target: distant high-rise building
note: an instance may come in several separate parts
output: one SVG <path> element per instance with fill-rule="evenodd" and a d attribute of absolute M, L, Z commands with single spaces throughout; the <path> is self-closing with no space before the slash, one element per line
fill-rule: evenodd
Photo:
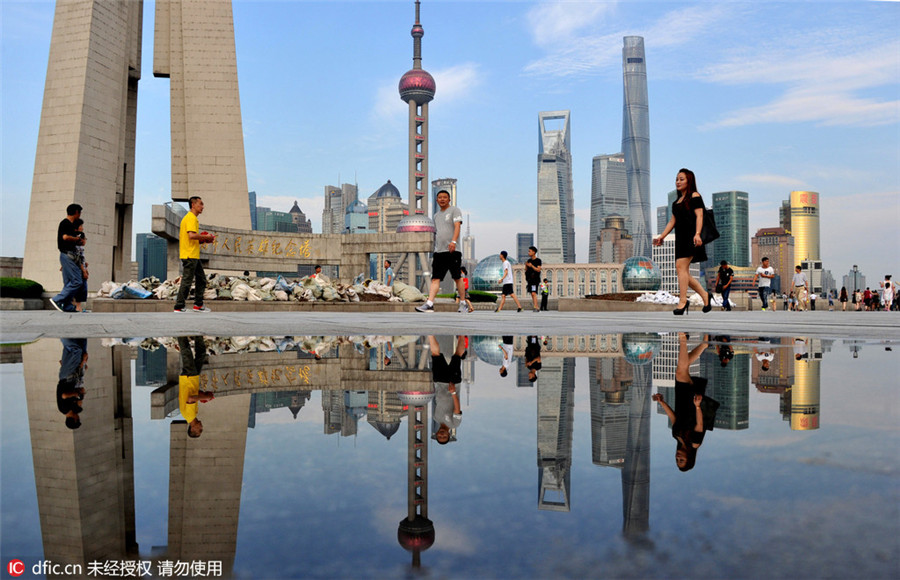
<path fill-rule="evenodd" d="M 282 232 L 297 232 L 297 226 L 294 222 L 293 216 L 289 212 L 277 211 L 270 209 L 272 208 L 257 206 L 257 228 L 259 231 Z"/>
<path fill-rule="evenodd" d="M 446 190 L 450 195 L 450 206 L 457 206 L 457 184 L 458 180 L 454 178 L 441 178 L 432 181 L 432 200 L 436 199 L 437 193 L 442 190 Z M 439 208 L 435 202 L 432 211 L 432 215 L 437 212 Z"/>
<path fill-rule="evenodd" d="M 590 263 L 623 263 L 633 255 L 633 242 L 631 234 L 625 228 L 626 217 L 612 213 L 605 220 L 605 226 L 598 233 L 597 241 L 593 244 L 595 259 Z"/>
<path fill-rule="evenodd" d="M 155 276 L 160 280 L 165 280 L 167 276 L 167 244 L 166 240 L 151 233 L 140 233 L 136 235 L 136 260 L 138 264 L 138 277 L 141 279 L 151 276 Z"/>
<path fill-rule="evenodd" d="M 657 226 L 656 231 L 657 235 L 661 235 L 672 216 L 672 206 L 678 197 L 678 192 L 675 189 L 667 194 L 667 205 L 657 207 Z M 669 235 L 674 235 L 673 233 Z"/>
<path fill-rule="evenodd" d="M 653 246 L 651 258 L 660 270 L 662 281 L 660 289 L 676 295 L 679 292 L 677 274 L 675 270 L 675 242 L 674 235 L 670 233 L 660 246 Z M 695 279 L 699 279 L 700 275 L 699 263 L 691 263 L 689 269 L 690 273 Z"/>
<path fill-rule="evenodd" d="M 614 214 L 625 217 L 624 229 L 631 233 L 631 217 L 629 203 L 624 154 L 618 153 L 611 155 L 598 155 L 593 158 L 592 166 L 591 206 L 589 240 L 589 263 L 602 262 L 598 257 L 596 251 L 596 243 L 600 234 L 600 230 L 606 226 L 606 218 Z"/>
<path fill-rule="evenodd" d="M 537 464 L 539 472 L 539 483 L 538 509 L 554 511 L 570 511 L 570 490 L 574 420 L 575 358 L 545 358 L 537 384 Z"/>
<path fill-rule="evenodd" d="M 524 263 L 529 259 L 528 248 L 534 245 L 534 233 L 521 233 L 517 233 L 517 249 L 516 258 L 519 263 Z"/>
<path fill-rule="evenodd" d="M 794 238 L 794 262 L 796 266 L 806 260 L 821 260 L 820 252 L 819 219 L 819 196 L 818 192 L 802 191 L 792 191 L 790 197 L 790 232 Z"/>
<path fill-rule="evenodd" d="M 857 289 L 863 290 L 867 287 L 866 282 L 866 277 L 860 270 L 851 268 L 848 273 L 848 274 L 842 277 L 842 286 L 847 289 L 848 293 L 853 292 Z"/>
<path fill-rule="evenodd" d="M 369 218 L 367 205 L 356 199 L 346 208 L 343 233 L 350 234 L 356 234 L 373 233 L 369 228 Z"/>
<path fill-rule="evenodd" d="M 650 149 L 649 108 L 644 47 L 644 38 L 637 36 L 625 36 L 624 40 L 623 55 L 624 103 L 623 117 L 622 150 L 624 154 L 631 221 L 631 233 L 633 237 L 635 255 L 648 256 L 651 252 L 650 175 Z"/>
<path fill-rule="evenodd" d="M 368 197 L 368 228 L 371 233 L 391 233 L 395 232 L 402 219 L 409 215 L 409 209 L 407 204 L 403 202 L 399 190 L 389 180 Z M 384 281 L 384 260 L 389 258 L 396 265 L 399 256 L 379 254 L 377 258 L 375 277 L 379 280 Z M 400 273 L 396 267 L 394 267 L 395 276 L 399 279 Z"/>
<path fill-rule="evenodd" d="M 307 219 L 305 215 L 299 207 L 296 199 L 293 206 L 288 212 L 291 216 L 294 224 L 298 233 L 313 233 L 311 220 Z"/>
<path fill-rule="evenodd" d="M 347 207 L 352 203 L 358 199 L 358 188 L 356 185 L 344 183 L 340 187 L 329 185 L 325 185 L 325 205 L 323 210 L 322 227 L 322 233 L 327 234 L 339 234 L 344 232 L 344 221 Z"/>
<path fill-rule="evenodd" d="M 770 265 L 775 271 L 776 277 L 772 285 L 776 292 L 788 294 L 791 290 L 791 283 L 794 270 L 794 238 L 783 229 L 784 228 L 763 228 L 758 230 L 751 241 L 751 264 L 759 266 L 762 257 L 769 257 Z"/>
<path fill-rule="evenodd" d="M 475 252 L 475 237 L 471 235 L 470 226 L 470 221 L 467 213 L 467 219 L 466 232 L 462 239 L 462 244 L 461 251 L 464 264 L 468 262 L 475 264 L 476 263 Z M 472 270 L 469 270 L 471 275 Z M 474 265 L 471 268 L 474 269 Z"/>
<path fill-rule="evenodd" d="M 729 191 L 712 193 L 712 206 L 715 216 L 716 224 L 721 236 L 707 247 L 707 254 L 714 268 L 722 261 L 727 260 L 731 266 L 746 267 L 750 265 L 749 236 L 749 210 L 748 193 L 739 191 Z"/>
<path fill-rule="evenodd" d="M 248 192 L 249 203 L 251 222 L 251 229 L 256 230 L 257 228 L 257 218 L 256 214 L 257 208 L 257 195 L 255 191 Z"/>
<path fill-rule="evenodd" d="M 782 201 L 782 204 L 779 208 L 779 226 L 789 234 L 791 234 L 791 208 L 790 199 Z"/>
<path fill-rule="evenodd" d="M 701 376 L 708 378 L 708 388 L 705 394 L 720 403 L 715 418 L 715 428 L 730 430 L 743 430 L 749 428 L 749 383 L 751 374 L 750 353 L 744 352 L 736 352 L 727 343 L 717 345 L 716 349 L 710 348 L 701 354 Z"/>
<path fill-rule="evenodd" d="M 537 199 L 537 246 L 540 250 L 542 260 L 547 263 L 575 263 L 574 205 L 571 162 L 570 111 L 539 112 L 539 139 Z M 551 125 L 547 122 L 558 121 L 556 125 Z"/>

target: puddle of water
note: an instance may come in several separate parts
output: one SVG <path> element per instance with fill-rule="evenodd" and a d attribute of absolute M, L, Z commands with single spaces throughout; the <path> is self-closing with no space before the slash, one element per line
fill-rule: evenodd
<path fill-rule="evenodd" d="M 51 566 L 80 565 L 83 576 L 114 577 L 148 570 L 154 574 L 280 578 L 311 577 L 381 577 L 420 573 L 447 578 L 647 577 L 696 576 L 891 576 L 900 566 L 898 499 L 898 357 L 891 344 L 875 341 L 629 333 L 588 336 L 533 337 L 267 337 L 47 340 L 4 351 L 2 371 L 1 559 L 50 576 L 78 572 Z"/>

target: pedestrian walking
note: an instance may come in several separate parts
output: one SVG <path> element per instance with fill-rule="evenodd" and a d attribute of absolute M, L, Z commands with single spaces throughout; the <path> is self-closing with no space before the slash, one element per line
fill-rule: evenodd
<path fill-rule="evenodd" d="M 76 246 L 75 250 L 76 262 L 80 269 L 82 280 L 80 288 L 73 298 L 73 303 L 75 311 L 84 313 L 90 311 L 86 309 L 86 305 L 88 294 L 88 290 L 87 281 L 89 277 L 88 264 L 85 259 L 84 246 Z M 83 226 L 84 222 L 80 217 L 73 222 L 79 235 L 86 243 Z"/>
<path fill-rule="evenodd" d="M 74 203 L 67 206 L 66 211 L 67 215 L 58 225 L 57 240 L 63 283 L 63 287 L 59 294 L 50 299 L 51 305 L 59 311 L 74 312 L 75 308 L 73 301 L 75 296 L 81 288 L 83 282 L 81 269 L 76 262 L 76 248 L 85 244 L 84 236 L 80 236 L 74 223 L 75 219 L 80 219 L 83 207 Z"/>
<path fill-rule="evenodd" d="M 461 296 L 457 294 L 456 301 L 461 304 L 461 305 L 458 311 L 462 312 L 462 305 L 467 307 L 466 313 L 471 313 L 475 311 L 469 297 L 469 282 L 467 270 L 465 267 L 460 267 L 465 294 Z"/>
<path fill-rule="evenodd" d="M 885 275 L 885 279 L 880 284 L 883 289 L 883 293 L 882 294 L 885 311 L 890 311 L 892 307 L 894 299 L 894 285 L 891 279 L 893 275 Z"/>
<path fill-rule="evenodd" d="M 551 291 L 551 285 L 548 278 L 544 278 L 540 285 L 541 299 L 541 304 L 540 309 L 543 311 L 548 311 L 548 305 L 549 295 Z"/>
<path fill-rule="evenodd" d="M 733 270 L 729 265 L 727 260 L 721 260 L 719 268 L 717 272 L 715 291 L 722 295 L 722 301 L 724 310 L 731 311 L 731 307 L 729 297 L 734 274 Z"/>
<path fill-rule="evenodd" d="M 809 284 L 806 274 L 802 270 L 801 266 L 797 264 L 792 280 L 792 285 L 796 294 L 796 307 L 799 312 L 809 308 L 808 300 L 809 294 Z"/>
<path fill-rule="evenodd" d="M 530 246 L 528 250 L 529 258 L 525 264 L 526 293 L 530 293 L 532 300 L 534 312 L 539 312 L 538 300 L 538 296 L 541 279 L 542 262 L 541 259 L 536 257 L 538 251 L 535 246 Z"/>
<path fill-rule="evenodd" d="M 206 284 L 205 273 L 200 258 L 200 244 L 215 241 L 215 236 L 204 232 L 200 232 L 198 217 L 204 209 L 204 201 L 198 196 L 192 196 L 189 200 L 190 211 L 181 219 L 179 238 L 179 253 L 182 264 L 182 276 L 173 312 L 180 313 L 185 312 L 185 305 L 192 283 L 194 287 L 194 312 L 210 312 L 210 309 L 204 306 L 204 295 Z"/>
<path fill-rule="evenodd" d="M 385 284 L 388 286 L 392 286 L 394 279 L 394 273 L 392 269 L 392 264 L 390 260 L 385 260 L 384 262 L 385 274 L 384 272 L 385 278 Z"/>
<path fill-rule="evenodd" d="M 770 266 L 768 257 L 763 257 L 761 261 L 761 265 L 758 267 L 754 276 L 753 283 L 757 285 L 758 293 L 762 304 L 760 309 L 764 311 L 768 308 L 767 296 L 771 288 L 771 284 L 775 274 L 774 268 Z"/>
<path fill-rule="evenodd" d="M 675 229 L 675 266 L 679 284 L 679 304 L 672 314 L 679 315 L 685 314 L 690 310 L 687 295 L 688 288 L 692 289 L 703 298 L 703 313 L 711 311 L 710 295 L 690 273 L 690 264 L 694 262 L 703 262 L 707 260 L 707 254 L 700 235 L 702 229 L 705 207 L 701 196 L 697 190 L 695 175 L 692 171 L 682 168 L 676 175 L 676 192 L 680 195 L 672 205 L 672 216 L 661 234 L 653 240 L 653 245 L 660 246 L 671 231 Z"/>
<path fill-rule="evenodd" d="M 846 311 L 846 305 L 848 301 L 848 293 L 846 287 L 842 287 L 839 298 L 841 305 L 842 311 Z"/>
<path fill-rule="evenodd" d="M 434 312 L 433 304 L 441 283 L 448 271 L 455 282 L 460 296 L 464 294 L 464 289 L 461 277 L 461 270 L 462 254 L 457 250 L 463 218 L 459 208 L 450 205 L 450 193 L 446 190 L 440 190 L 435 197 L 438 209 L 434 216 L 435 232 L 435 242 L 432 263 L 432 276 L 428 299 L 425 303 L 415 308 L 420 312 Z M 467 312 L 465 304 L 461 302 L 458 312 Z"/>
<path fill-rule="evenodd" d="M 510 295 L 517 305 L 517 312 L 522 312 L 522 307 L 514 291 L 512 268 L 507 258 L 508 254 L 505 250 L 500 252 L 502 267 L 502 276 L 499 282 L 502 286 L 502 295 L 500 303 L 494 312 L 498 312 L 502 310 L 506 300 Z"/>

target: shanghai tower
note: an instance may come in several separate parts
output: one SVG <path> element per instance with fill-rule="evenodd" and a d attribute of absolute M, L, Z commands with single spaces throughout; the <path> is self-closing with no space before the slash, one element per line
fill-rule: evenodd
<path fill-rule="evenodd" d="M 644 55 L 644 38 L 636 36 L 625 36 L 624 40 L 623 55 L 623 70 L 624 92 L 622 147 L 624 154 L 628 196 L 635 256 L 651 256 L 650 179 L 649 113 L 646 65 Z"/>

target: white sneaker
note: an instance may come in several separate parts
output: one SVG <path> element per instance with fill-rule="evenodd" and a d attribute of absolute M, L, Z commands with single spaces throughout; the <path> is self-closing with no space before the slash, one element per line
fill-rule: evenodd
<path fill-rule="evenodd" d="M 468 308 L 466 304 L 464 303 L 460 303 L 460 305 L 458 308 L 458 313 L 468 313 Z"/>
<path fill-rule="evenodd" d="M 421 305 L 416 307 L 415 310 L 419 312 L 428 313 L 433 313 L 434 309 L 433 305 L 429 305 L 425 303 Z"/>

